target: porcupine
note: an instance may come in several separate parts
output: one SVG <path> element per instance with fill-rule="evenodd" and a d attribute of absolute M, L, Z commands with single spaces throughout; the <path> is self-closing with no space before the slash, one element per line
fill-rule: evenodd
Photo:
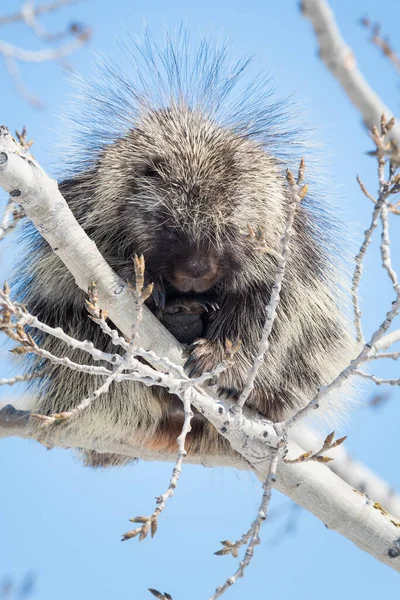
<path fill-rule="evenodd" d="M 279 144 L 291 152 L 290 134 L 276 134 L 276 125 L 285 124 L 285 118 L 276 114 L 283 108 L 271 103 L 264 79 L 258 79 L 240 91 L 243 76 L 249 65 L 247 58 L 230 67 L 226 48 L 205 40 L 191 61 L 189 44 L 169 41 L 162 50 L 149 37 L 133 51 L 136 78 L 130 79 L 113 64 L 103 65 L 103 84 L 93 84 L 83 103 L 90 120 L 80 119 L 87 133 L 74 147 L 80 147 L 71 171 L 59 187 L 79 223 L 94 241 L 113 269 L 125 280 L 134 280 L 133 254 L 144 254 L 147 280 L 154 282 L 154 292 L 147 305 L 179 340 L 191 345 L 186 367 L 191 377 L 212 369 L 223 359 L 225 339 L 242 340 L 232 366 L 218 378 L 219 391 L 235 398 L 240 394 L 257 348 L 277 268 L 277 257 L 286 223 L 289 200 L 284 161 L 279 159 Z M 282 419 L 306 403 L 347 364 L 353 345 L 338 284 L 341 278 L 339 253 L 333 251 L 337 226 L 334 217 L 324 218 L 323 202 L 307 197 L 297 209 L 281 296 L 267 354 L 247 404 L 274 421 Z M 68 427 L 81 427 L 83 435 L 125 442 L 132 440 L 158 451 L 174 449 L 183 420 L 181 401 L 162 388 L 147 388 L 136 382 L 115 383 Z M 72 276 L 42 237 L 28 224 L 29 254 L 24 264 L 22 300 L 38 318 L 78 338 L 91 340 L 102 350 L 115 351 L 109 340 L 87 316 L 83 292 L 76 287 Z M 46 414 L 72 409 L 99 386 L 97 378 L 71 370 L 46 364 L 46 376 L 37 382 L 37 411 Z M 226 442 L 202 416 L 196 413 L 187 442 L 188 452 L 226 450 Z M 80 362 L 88 358 L 52 338 L 39 336 L 40 344 L 52 352 Z M 268 252 L 258 252 L 251 237 L 242 234 L 248 226 L 263 228 Z M 85 461 L 93 466 L 123 463 L 122 457 L 88 452 Z M 34 360 L 28 368 L 38 367 Z"/>

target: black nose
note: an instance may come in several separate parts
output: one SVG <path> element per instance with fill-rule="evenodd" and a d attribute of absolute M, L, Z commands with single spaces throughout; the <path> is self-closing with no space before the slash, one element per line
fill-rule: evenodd
<path fill-rule="evenodd" d="M 219 277 L 219 264 L 217 259 L 211 256 L 197 255 L 192 255 L 183 260 L 177 262 L 176 267 L 173 273 L 171 283 L 178 289 L 185 292 L 193 290 L 197 292 L 203 292 L 212 287 Z"/>
<path fill-rule="evenodd" d="M 186 277 L 192 279 L 194 279 L 212 276 L 214 271 L 212 261 L 208 260 L 205 258 L 199 258 L 195 257 L 183 262 L 180 266 L 179 270 L 181 277 Z"/>

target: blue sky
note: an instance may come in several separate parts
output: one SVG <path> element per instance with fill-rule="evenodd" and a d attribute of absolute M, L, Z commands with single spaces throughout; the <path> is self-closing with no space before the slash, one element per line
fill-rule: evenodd
<path fill-rule="evenodd" d="M 153 511 L 154 498 L 167 487 L 171 465 L 142 462 L 126 469 L 97 472 L 83 469 L 72 451 L 47 449 L 32 441 L 10 439 L 0 442 L 0 464 L 3 482 L 0 517 L 0 578 L 8 576 L 20 581 L 28 570 L 36 574 L 35 600 L 149 599 L 148 586 L 169 592 L 174 600 L 207 599 L 218 585 L 237 568 L 235 558 L 213 556 L 220 539 L 236 539 L 246 530 L 257 509 L 260 498 L 260 485 L 251 474 L 186 465 L 177 491 L 161 519 L 155 539 L 121 544 L 119 535 L 129 528 L 128 518 Z M 364 153 L 372 147 L 359 116 L 317 57 L 315 40 L 309 23 L 299 14 L 297 2 L 205 0 L 197 5 L 175 0 L 169 2 L 116 0 L 111 2 L 88 0 L 42 20 L 52 28 L 58 29 L 72 19 L 92 25 L 94 33 L 91 43 L 70 59 L 72 66 L 86 78 L 90 75 L 93 52 L 101 52 L 118 60 L 120 53 L 116 39 L 126 38 L 126 32 L 141 35 L 145 21 L 156 39 L 161 39 L 164 26 L 175 28 L 184 22 L 195 40 L 208 30 L 232 39 L 231 52 L 236 57 L 255 52 L 254 69 L 270 71 L 281 96 L 293 95 L 301 107 L 301 118 L 316 130 L 315 138 L 325 146 L 312 152 L 323 159 L 331 201 L 351 227 L 349 247 L 355 248 L 370 218 L 371 206 L 360 192 L 355 178 L 358 173 L 372 192 L 377 188 L 375 162 Z M 291 510 L 290 501 L 274 492 L 271 515 L 280 513 L 262 528 L 262 542 L 245 577 L 225 595 L 233 600 L 246 597 L 260 600 L 274 593 L 285 599 L 325 599 L 362 597 L 367 600 L 398 594 L 398 581 L 394 572 L 362 552 L 306 512 L 298 511 L 295 531 L 277 543 Z M 34 111 L 18 95 L 1 65 L 0 121 L 13 129 L 26 125 L 30 136 L 35 138 L 34 155 L 51 174 L 61 167 L 54 155 L 61 127 L 59 117 L 72 92 L 70 83 L 57 64 L 22 66 L 23 79 L 47 104 L 47 111 Z M 357 24 L 362 15 L 381 19 L 384 29 L 400 52 L 398 30 L 400 4 L 393 1 L 354 0 L 350 2 L 331 1 L 343 34 L 354 50 L 361 69 L 392 110 L 400 113 L 400 79 L 386 60 L 367 41 L 367 33 Z M 363 460 L 400 491 L 400 478 L 397 455 L 400 430 L 400 394 L 392 390 L 390 400 L 377 411 L 361 405 L 343 429 L 348 436 L 347 447 L 354 456 Z M 382 272 L 375 243 L 368 257 L 362 287 L 365 332 L 372 332 L 385 313 L 393 296 Z M 0 38 L 29 47 L 40 47 L 20 24 L 0 30 Z M 11 239 L 0 249 L 0 279 L 6 278 L 15 253 Z M 400 249 L 399 222 L 393 221 L 392 243 L 395 263 Z M 16 10 L 19 1 L 3 0 L 0 14 Z M 0 377 L 9 372 L 5 349 L 0 351 Z M 381 368 L 380 374 L 398 377 L 396 364 Z M 367 401 L 374 390 L 367 387 L 360 398 Z M 0 393 L 19 393 L 15 388 Z"/>

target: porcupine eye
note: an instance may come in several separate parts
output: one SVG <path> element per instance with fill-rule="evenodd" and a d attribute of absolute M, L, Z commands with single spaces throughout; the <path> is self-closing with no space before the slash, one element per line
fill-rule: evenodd
<path fill-rule="evenodd" d="M 171 240 L 177 240 L 179 236 L 179 234 L 177 228 L 169 225 L 162 225 L 161 228 L 161 232 Z"/>
<path fill-rule="evenodd" d="M 162 164 L 161 159 L 156 158 L 152 160 L 148 164 L 144 165 L 142 171 L 142 175 L 147 178 L 152 179 L 161 179 L 161 174 L 159 168 Z"/>
<path fill-rule="evenodd" d="M 156 168 L 150 165 L 147 165 L 143 170 L 143 176 L 149 178 L 155 179 L 160 178 L 160 174 Z"/>

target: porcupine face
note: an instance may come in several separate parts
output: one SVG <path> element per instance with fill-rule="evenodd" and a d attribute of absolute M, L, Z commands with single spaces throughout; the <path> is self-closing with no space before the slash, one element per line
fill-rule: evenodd
<path fill-rule="evenodd" d="M 265 152 L 252 143 L 217 125 L 199 113 L 178 105 L 171 108 L 148 112 L 126 136 L 107 149 L 102 159 L 106 164 L 103 172 L 113 173 L 113 192 L 115 199 L 112 205 L 118 212 L 117 221 L 123 243 L 125 257 L 139 252 L 144 255 L 147 273 L 172 291 L 172 295 L 187 294 L 194 296 L 219 290 L 245 284 L 244 272 L 248 273 L 254 260 L 254 249 L 243 234 L 247 224 L 264 225 L 269 211 L 279 214 L 282 209 L 261 190 L 268 187 L 268 177 L 264 179 L 264 171 L 273 172 Z M 276 176 L 275 188 L 281 185 Z"/>
<path fill-rule="evenodd" d="M 246 206 L 251 208 L 251 187 L 248 181 L 248 166 L 242 163 L 243 145 L 248 143 L 196 113 L 181 106 L 147 114 L 126 137 L 118 141 L 117 147 L 107 151 L 108 166 L 117 158 L 112 154 L 117 150 L 123 177 L 119 183 L 117 173 L 113 181 L 120 213 L 118 224 L 123 227 L 125 243 L 130 245 L 132 253 L 144 253 L 147 271 L 180 293 L 202 294 L 224 283 L 234 274 L 238 277 L 251 253 L 248 242 L 242 234 L 248 217 L 254 222 L 260 220 L 259 210 L 255 210 L 253 215 L 242 215 L 243 197 L 247 199 Z"/>

